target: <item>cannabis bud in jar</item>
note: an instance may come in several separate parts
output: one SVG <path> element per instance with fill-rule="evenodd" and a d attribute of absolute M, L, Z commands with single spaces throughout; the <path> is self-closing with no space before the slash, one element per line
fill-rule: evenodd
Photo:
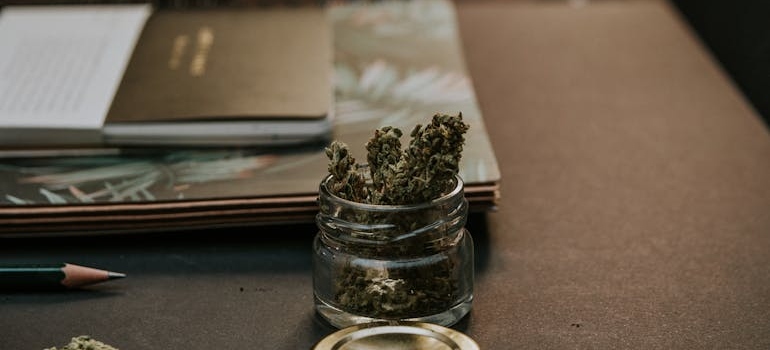
<path fill-rule="evenodd" d="M 463 192 L 463 184 L 458 175 L 464 137 L 469 126 L 462 121 L 462 115 L 436 114 L 427 126 L 417 125 L 410 134 L 411 140 L 405 148 L 401 144 L 402 132 L 397 128 L 385 127 L 375 131 L 373 138 L 366 144 L 367 164 L 358 164 L 345 144 L 335 141 L 325 150 L 329 160 L 329 175 L 320 183 L 319 194 L 320 211 L 316 219 L 319 229 L 314 246 L 314 290 L 317 311 L 332 324 L 339 327 L 378 320 L 416 320 L 444 325 L 454 324 L 470 310 L 473 284 L 473 241 L 464 227 L 467 216 L 467 204 Z"/>

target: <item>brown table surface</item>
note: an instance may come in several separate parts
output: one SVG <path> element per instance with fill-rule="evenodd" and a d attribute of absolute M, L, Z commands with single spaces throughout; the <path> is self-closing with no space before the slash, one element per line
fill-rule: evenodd
<path fill-rule="evenodd" d="M 560 348 L 720 348 L 770 349 L 770 133 L 668 4 L 656 1 L 542 2 L 460 2 L 459 18 L 467 59 L 502 171 L 502 197 L 497 212 L 473 216 L 469 225 L 477 244 L 477 274 L 474 310 L 456 328 L 468 333 L 485 349 Z M 334 330 L 316 318 L 312 306 L 310 246 L 315 229 L 312 225 L 69 239 L 1 240 L 0 262 L 68 261 L 126 272 L 130 277 L 79 292 L 0 294 L 0 349 L 35 349 L 67 343 L 70 337 L 86 333 L 122 349 L 305 349 Z"/>

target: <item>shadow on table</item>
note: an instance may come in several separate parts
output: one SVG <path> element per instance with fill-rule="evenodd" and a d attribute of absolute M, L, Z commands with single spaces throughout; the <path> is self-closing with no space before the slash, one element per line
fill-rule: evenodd
<path fill-rule="evenodd" d="M 317 230 L 314 224 L 291 224 L 280 226 L 248 227 L 243 228 L 118 235 L 18 239 L 3 239 L 0 245 L 0 264 L 49 263 L 66 262 L 124 272 L 140 271 L 144 274 L 203 273 L 310 273 L 312 266 L 312 242 Z M 474 213 L 469 216 L 467 227 L 474 238 L 476 274 L 484 273 L 486 268 L 490 250 L 485 213 Z"/>
<path fill-rule="evenodd" d="M 305 224 L 294 225 L 207 230 L 100 236 L 17 239 L 4 239 L 0 248 L 0 263 L 40 263 L 67 262 L 113 270 L 120 272 L 141 271 L 148 274 L 159 273 L 229 273 L 269 271 L 273 273 L 282 272 L 310 271 L 312 239 L 315 233 L 315 225 Z"/>
<path fill-rule="evenodd" d="M 474 213 L 469 216 L 466 226 L 466 229 L 470 232 L 474 242 L 474 255 L 475 273 L 478 275 L 484 274 L 487 269 L 490 255 L 490 244 L 486 213 Z"/>
<path fill-rule="evenodd" d="M 0 291 L 0 305 L 16 305 L 33 304 L 37 305 L 41 304 L 74 303 L 116 297 L 124 295 L 123 291 L 117 288 L 102 287 L 97 289 L 86 289 L 70 290 L 63 294 L 60 290 L 40 291 Z"/>

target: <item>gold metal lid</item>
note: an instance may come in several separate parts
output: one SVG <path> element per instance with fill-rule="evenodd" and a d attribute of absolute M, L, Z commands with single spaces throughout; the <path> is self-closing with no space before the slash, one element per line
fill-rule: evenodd
<path fill-rule="evenodd" d="M 428 323 L 414 322 L 376 322 L 357 325 L 342 329 L 328 336 L 315 345 L 312 350 L 403 350 L 409 349 L 432 350 L 480 350 L 479 346 L 467 335 L 452 329 Z"/>

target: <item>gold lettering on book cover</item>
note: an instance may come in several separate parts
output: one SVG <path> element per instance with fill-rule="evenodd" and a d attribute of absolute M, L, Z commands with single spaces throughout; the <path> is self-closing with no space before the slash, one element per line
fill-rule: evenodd
<path fill-rule="evenodd" d="M 190 67 L 190 74 L 195 77 L 199 77 L 205 74 L 208 55 L 213 44 L 214 40 L 214 31 L 209 27 L 204 26 L 200 28 L 197 34 L 197 45 Z"/>
<path fill-rule="evenodd" d="M 168 67 L 172 70 L 176 70 L 180 67 L 182 59 L 183 58 L 190 41 L 189 35 L 179 35 L 174 38 L 171 50 L 170 55 L 168 62 Z"/>

